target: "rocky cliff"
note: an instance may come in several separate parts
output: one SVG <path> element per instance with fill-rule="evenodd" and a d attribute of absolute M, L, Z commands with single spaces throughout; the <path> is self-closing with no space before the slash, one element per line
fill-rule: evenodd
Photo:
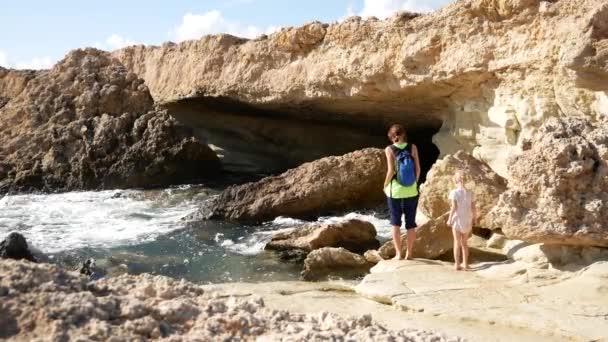
<path fill-rule="evenodd" d="M 17 71 L 0 69 L 0 192 L 30 190 L 85 189 L 103 187 L 146 187 L 171 184 L 199 178 L 218 171 L 220 165 L 217 157 L 204 142 L 193 137 L 188 128 L 180 125 L 164 111 L 156 108 L 144 81 L 127 70 L 107 53 L 94 49 L 74 50 L 49 71 Z"/>
<path fill-rule="evenodd" d="M 384 144 L 385 125 L 392 121 L 404 122 L 420 144 L 431 136 L 443 155 L 462 149 L 487 163 L 501 175 L 508 176 L 506 165 L 509 157 L 520 152 L 522 145 L 548 117 L 579 115 L 591 120 L 608 114 L 608 4 L 603 0 L 459 0 L 433 14 L 417 15 L 402 13 L 384 21 L 354 17 L 335 24 L 311 23 L 298 28 L 286 28 L 269 36 L 248 40 L 227 35 L 209 36 L 179 44 L 129 47 L 112 53 L 126 68 L 145 80 L 155 101 L 164 104 L 172 114 L 207 135 L 231 163 L 267 169 L 278 163 L 290 166 L 328 154 L 343 153 L 359 147 Z"/>

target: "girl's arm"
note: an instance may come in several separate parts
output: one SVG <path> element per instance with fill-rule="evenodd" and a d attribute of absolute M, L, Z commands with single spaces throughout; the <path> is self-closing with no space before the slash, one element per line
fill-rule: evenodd
<path fill-rule="evenodd" d="M 385 153 L 387 160 L 387 172 L 384 183 L 384 188 L 386 188 L 392 180 L 395 173 L 395 157 L 392 150 L 390 146 L 385 149 Z"/>
<path fill-rule="evenodd" d="M 418 151 L 416 145 L 413 144 L 412 147 L 412 155 L 415 162 L 416 181 L 417 183 L 419 180 L 421 171 L 420 166 L 418 154 Z"/>
<path fill-rule="evenodd" d="M 472 224 L 475 225 L 478 221 L 479 219 L 477 215 L 479 215 L 478 214 L 477 210 L 476 205 L 474 197 L 471 202 L 471 211 L 473 220 Z"/>
<path fill-rule="evenodd" d="M 450 201 L 451 207 L 448 219 L 448 225 L 452 226 L 452 221 L 457 208 L 457 203 L 455 199 L 451 198 L 450 197 Z"/>

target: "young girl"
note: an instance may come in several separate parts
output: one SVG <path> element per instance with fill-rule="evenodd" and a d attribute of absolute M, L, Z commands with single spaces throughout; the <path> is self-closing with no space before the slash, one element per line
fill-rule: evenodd
<path fill-rule="evenodd" d="M 448 220 L 448 225 L 452 227 L 454 242 L 453 254 L 454 253 L 455 268 L 458 272 L 463 269 L 468 270 L 468 259 L 469 253 L 467 241 L 471 233 L 473 224 L 477 216 L 476 208 L 472 192 L 466 189 L 464 183 L 465 183 L 463 174 L 457 171 L 453 179 L 457 189 L 450 191 L 448 198 L 450 199 L 451 209 Z M 461 266 L 461 254 L 463 262 Z"/>
<path fill-rule="evenodd" d="M 416 216 L 418 197 L 418 192 L 417 185 L 420 175 L 420 167 L 417 147 L 413 144 L 408 145 L 407 137 L 404 127 L 398 124 L 394 124 L 390 128 L 388 132 L 389 139 L 393 144 L 387 147 L 385 151 L 388 166 L 384 184 L 384 191 L 387 197 L 388 207 L 392 228 L 393 241 L 396 253 L 395 259 L 411 259 L 413 255 L 414 242 L 416 238 Z M 407 150 L 411 155 L 415 168 L 415 183 L 410 185 L 405 186 L 399 183 L 396 176 L 397 168 L 396 154 Z M 407 246 L 406 255 L 403 256 L 400 230 L 402 223 L 402 216 L 405 216 L 405 224 L 407 240 Z"/>

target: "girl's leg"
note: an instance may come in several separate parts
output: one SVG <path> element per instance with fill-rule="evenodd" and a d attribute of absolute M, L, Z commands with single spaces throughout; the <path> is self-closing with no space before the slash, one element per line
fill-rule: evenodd
<path fill-rule="evenodd" d="M 454 260 L 454 264 L 455 270 L 461 270 L 460 262 L 461 256 L 461 248 L 460 244 L 461 242 L 460 238 L 460 234 L 457 229 L 453 228 L 452 230 L 453 234 L 454 246 L 453 245 Z"/>
<path fill-rule="evenodd" d="M 402 244 L 400 230 L 400 226 L 393 225 L 392 228 L 393 242 L 396 254 L 395 255 L 394 259 L 402 259 Z"/>
<path fill-rule="evenodd" d="M 470 236 L 470 232 L 465 234 L 460 234 L 461 236 L 462 242 L 461 240 L 462 251 L 463 261 L 463 265 L 462 265 L 465 270 L 469 270 L 469 264 L 468 259 L 469 261 L 469 255 L 468 240 Z"/>

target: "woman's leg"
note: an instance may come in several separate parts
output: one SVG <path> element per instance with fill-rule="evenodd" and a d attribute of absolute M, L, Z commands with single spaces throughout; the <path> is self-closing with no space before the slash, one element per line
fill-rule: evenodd
<path fill-rule="evenodd" d="M 413 257 L 414 244 L 416 237 L 416 230 L 415 228 L 411 228 L 406 230 L 407 236 L 407 249 L 405 259 L 410 261 Z"/>
<path fill-rule="evenodd" d="M 393 242 L 395 249 L 396 254 L 395 255 L 394 259 L 401 259 L 403 258 L 402 253 L 402 244 L 400 230 L 401 226 L 393 225 L 392 228 Z"/>
<path fill-rule="evenodd" d="M 454 264 L 455 270 L 461 270 L 460 262 L 461 256 L 461 247 L 460 242 L 461 244 L 460 235 L 461 235 L 457 229 L 456 228 L 452 228 L 454 244 L 453 246 L 454 260 Z"/>

